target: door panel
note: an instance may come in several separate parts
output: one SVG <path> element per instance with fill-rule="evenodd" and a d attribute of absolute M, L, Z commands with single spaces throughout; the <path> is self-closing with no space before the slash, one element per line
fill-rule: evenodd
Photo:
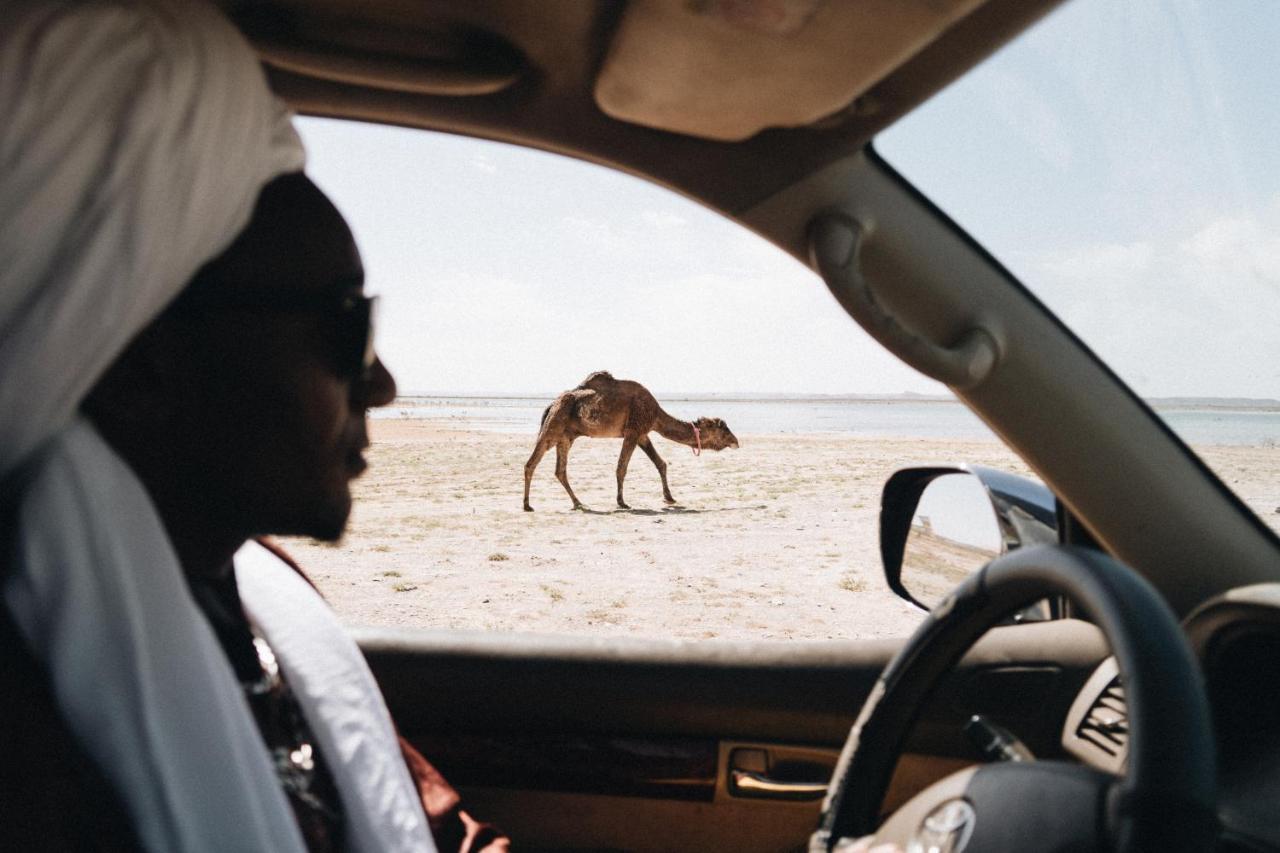
<path fill-rule="evenodd" d="M 802 845 L 816 820 L 821 798 L 800 799 L 796 787 L 824 780 L 870 687 L 900 644 L 896 641 L 797 643 L 684 643 L 378 630 L 356 631 L 399 727 L 462 791 L 472 812 L 504 827 L 523 849 L 788 850 Z M 967 715 L 979 710 L 1020 735 L 1039 756 L 1060 756 L 1060 726 L 1071 701 L 1107 648 L 1095 628 L 1080 621 L 995 628 L 966 656 L 924 709 L 890 794 L 890 804 L 977 757 L 960 732 Z M 744 771 L 784 786 L 778 792 L 744 779 Z"/>

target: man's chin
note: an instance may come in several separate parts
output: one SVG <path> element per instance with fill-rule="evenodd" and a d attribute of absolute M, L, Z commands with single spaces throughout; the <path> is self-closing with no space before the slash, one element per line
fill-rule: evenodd
<path fill-rule="evenodd" d="M 348 524 L 350 513 L 350 504 L 348 503 L 342 513 L 326 520 L 322 520 L 309 535 L 316 540 L 328 543 L 338 543 L 345 534 Z"/>
<path fill-rule="evenodd" d="M 331 525 L 316 528 L 304 534 L 315 540 L 329 544 L 338 544 L 345 533 L 345 524 L 335 526 Z"/>
<path fill-rule="evenodd" d="M 339 543 L 346 531 L 351 511 L 351 502 L 349 498 L 344 502 L 335 501 L 329 506 L 315 508 L 312 512 L 293 518 L 292 523 L 281 525 L 281 529 L 274 531 L 275 535 L 305 536 L 326 543 Z"/>

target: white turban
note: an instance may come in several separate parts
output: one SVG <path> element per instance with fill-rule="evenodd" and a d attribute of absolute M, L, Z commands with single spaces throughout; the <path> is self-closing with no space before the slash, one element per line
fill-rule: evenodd
<path fill-rule="evenodd" d="M 0 7 L 0 489 L 12 551 L 2 555 L 4 607 L 47 672 L 62 716 L 124 800 L 141 841 L 150 851 L 239 850 L 302 851 L 302 838 L 226 657 L 193 601 L 158 513 L 138 478 L 76 410 L 110 364 L 207 261 L 221 253 L 247 224 L 263 184 L 283 173 L 302 170 L 304 154 L 285 107 L 271 94 L 252 48 L 214 8 L 187 0 L 5 0 Z M 247 612 L 272 643 L 335 776 L 347 815 L 348 843 L 356 850 L 433 850 L 433 844 L 380 695 L 359 651 L 310 589 L 277 560 L 249 544 L 235 559 Z"/>
<path fill-rule="evenodd" d="M 305 155 L 285 109 L 267 88 L 260 65 L 239 33 L 210 8 L 184 3 L 92 3 L 7 1 L 0 5 L 0 311 L 0 478 L 69 422 L 83 398 L 134 337 L 177 294 L 203 264 L 225 249 L 249 220 L 262 185 L 281 173 L 302 170 Z"/>

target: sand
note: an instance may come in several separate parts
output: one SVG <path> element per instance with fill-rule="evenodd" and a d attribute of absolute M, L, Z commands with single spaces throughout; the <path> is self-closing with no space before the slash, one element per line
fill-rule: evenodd
<path fill-rule="evenodd" d="M 654 436 L 679 505 L 665 508 L 656 471 L 640 452 L 632 460 L 625 494 L 632 511 L 615 510 L 614 495 L 618 441 L 583 439 L 574 444 L 568 475 L 587 512 L 574 511 L 554 475 L 554 453 L 545 457 L 533 481 L 531 514 L 521 511 L 522 472 L 533 436 L 450 429 L 425 420 L 373 420 L 369 472 L 355 485 L 356 504 L 348 534 L 337 547 L 294 538 L 285 542 L 347 624 L 687 639 L 813 639 L 899 636 L 911 632 L 920 615 L 886 589 L 878 549 L 878 503 L 884 478 L 901 466 L 962 461 L 1029 473 L 1018 457 L 994 440 L 879 439 L 834 435 L 743 435 L 742 448 L 694 457 L 689 449 Z M 1280 447 L 1200 447 L 1201 454 L 1268 523 L 1280 529 Z"/>

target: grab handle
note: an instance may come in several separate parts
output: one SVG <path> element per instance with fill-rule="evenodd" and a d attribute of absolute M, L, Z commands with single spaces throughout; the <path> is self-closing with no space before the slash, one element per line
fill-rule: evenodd
<path fill-rule="evenodd" d="M 844 214 L 826 213 L 813 218 L 809 227 L 810 261 L 846 312 L 874 338 L 910 366 L 930 377 L 955 388 L 965 389 L 975 386 L 988 377 L 997 363 L 999 353 L 995 337 L 980 325 L 970 328 L 951 346 L 940 345 L 907 329 L 879 303 L 873 290 L 861 272 L 860 251 L 866 230 L 862 224 Z"/>

